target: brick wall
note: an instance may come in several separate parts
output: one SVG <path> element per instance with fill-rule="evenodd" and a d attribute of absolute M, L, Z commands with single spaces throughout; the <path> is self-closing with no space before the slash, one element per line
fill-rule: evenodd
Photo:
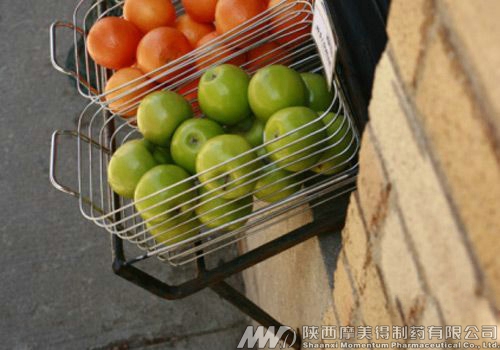
<path fill-rule="evenodd" d="M 500 90 L 500 51 L 497 46 L 500 41 L 500 2 L 494 0 L 475 2 L 467 1 L 393 0 L 388 25 L 389 43 L 377 69 L 370 110 L 370 120 L 362 140 L 358 189 L 351 200 L 340 259 L 335 273 L 333 294 L 336 322 L 341 325 L 498 325 L 500 305 Z"/>
<path fill-rule="evenodd" d="M 279 319 L 291 326 L 314 325 L 422 325 L 427 326 L 462 325 L 498 325 L 500 317 L 500 116 L 500 0 L 467 1 L 463 0 L 392 0 L 388 25 L 389 43 L 377 69 L 370 109 L 370 121 L 362 138 L 358 191 L 351 196 L 346 226 L 342 234 L 342 245 L 333 279 L 333 290 L 329 285 L 317 239 L 313 240 L 247 272 L 245 276 L 249 294 Z M 275 271 L 277 275 L 271 276 L 264 271 Z M 279 300 L 293 300 L 291 304 Z"/>

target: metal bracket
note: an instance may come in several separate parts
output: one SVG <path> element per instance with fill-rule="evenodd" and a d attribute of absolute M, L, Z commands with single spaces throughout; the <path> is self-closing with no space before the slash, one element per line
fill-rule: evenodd
<path fill-rule="evenodd" d="M 112 236 L 112 243 L 114 255 L 112 268 L 115 274 L 161 298 L 169 300 L 181 299 L 209 287 L 220 296 L 235 306 L 241 311 L 265 327 L 275 326 L 277 330 L 282 325 L 265 311 L 238 291 L 225 282 L 227 278 L 297 245 L 311 238 L 324 233 L 341 231 L 345 223 L 344 217 L 336 217 L 319 221 L 315 221 L 276 239 L 242 255 L 211 270 L 206 270 L 203 256 L 197 259 L 198 277 L 178 285 L 170 285 L 154 277 L 134 266 L 126 263 L 123 246 L 123 241 L 117 236 Z M 292 338 L 288 332 L 282 335 L 282 341 L 290 342 Z M 300 341 L 292 347 L 300 350 Z"/>

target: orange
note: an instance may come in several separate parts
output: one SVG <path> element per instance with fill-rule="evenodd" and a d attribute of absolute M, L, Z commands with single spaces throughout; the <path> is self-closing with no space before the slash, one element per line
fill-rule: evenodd
<path fill-rule="evenodd" d="M 223 34 L 228 32 L 240 25 L 252 19 L 267 9 L 267 0 L 219 0 L 216 7 L 215 22 L 216 28 L 218 33 Z M 239 43 L 239 45 L 244 46 L 249 44 L 249 38 L 253 42 L 259 39 L 250 34 L 255 33 L 263 27 L 259 26 L 256 28 L 251 30 L 250 33 L 246 32 L 242 37 L 238 36 L 234 39 L 235 41 L 240 40 L 243 36 L 247 37 L 246 43 Z M 248 25 L 252 25 L 252 21 L 246 24 Z"/>
<path fill-rule="evenodd" d="M 214 22 L 215 18 L 215 11 L 218 0 L 182 0 L 182 3 L 186 12 L 195 20 L 199 22 L 206 23 L 210 23 Z"/>
<path fill-rule="evenodd" d="M 134 63 L 136 50 L 138 44 L 141 39 L 142 34 L 138 28 L 132 23 L 122 18 L 110 16 L 99 20 L 91 28 L 87 37 L 87 48 L 90 55 L 97 64 L 110 69 L 118 69 L 130 66 Z"/>
<path fill-rule="evenodd" d="M 106 101 L 110 101 L 124 94 L 126 95 L 108 104 L 111 111 L 124 117 L 134 117 L 137 112 L 137 106 L 141 99 L 153 89 L 155 85 L 149 84 L 141 88 L 137 88 L 148 80 L 144 76 L 143 72 L 136 68 L 129 67 L 131 68 L 124 68 L 116 71 L 108 81 L 105 87 L 105 97 Z M 137 81 L 123 87 L 120 87 L 135 80 L 138 79 Z M 109 92 L 115 89 L 117 91 Z"/>
<path fill-rule="evenodd" d="M 201 78 L 198 78 L 188 83 L 184 84 L 177 89 L 177 92 L 182 95 L 187 100 L 191 102 L 193 101 L 191 100 L 197 99 L 197 92 L 200 79 Z"/>
<path fill-rule="evenodd" d="M 303 41 L 309 39 L 311 31 L 312 15 L 311 8 L 303 3 L 292 4 L 296 2 L 295 0 L 286 0 L 283 5 L 281 5 L 272 12 L 272 17 L 271 22 L 273 26 L 272 31 L 273 34 L 280 33 L 280 36 L 275 40 L 282 44 L 289 43 L 295 40 L 294 44 L 299 44 Z M 269 8 L 272 8 L 280 3 L 283 0 L 270 0 L 269 4 Z M 285 33 L 289 33 L 293 32 L 288 35 L 284 35 Z"/>
<path fill-rule="evenodd" d="M 124 4 L 123 11 L 124 17 L 135 24 L 143 33 L 146 33 L 153 29 L 163 26 L 174 26 L 176 17 L 176 11 L 171 0 L 126 0 Z"/>
<path fill-rule="evenodd" d="M 140 70 L 151 76 L 158 76 L 166 71 L 162 70 L 155 73 L 151 72 L 173 61 L 178 59 L 187 53 L 191 51 L 192 47 L 188 40 L 182 32 L 175 28 L 167 27 L 159 27 L 147 33 L 140 42 L 137 49 L 137 65 Z M 180 76 L 185 71 L 187 67 L 177 67 L 177 70 L 166 76 L 158 77 L 158 81 L 162 82 L 166 82 Z M 169 70 L 176 67 L 168 67 Z"/>
<path fill-rule="evenodd" d="M 202 50 L 204 52 L 196 62 L 197 70 L 203 70 L 208 68 L 213 65 L 216 65 L 229 56 L 236 53 L 238 49 L 233 49 L 226 46 L 222 46 L 218 44 L 216 39 L 220 36 L 217 32 L 212 32 L 201 39 L 197 44 L 197 48 L 204 46 L 206 50 Z M 243 65 L 246 61 L 246 54 L 241 54 L 231 59 L 225 63 L 231 64 L 239 66 Z"/>
<path fill-rule="evenodd" d="M 197 22 L 191 18 L 188 14 L 186 14 L 179 17 L 176 23 L 176 28 L 182 32 L 186 37 L 189 41 L 192 46 L 195 47 L 199 40 L 203 38 L 206 35 L 214 31 L 215 29 L 213 25 L 211 24 Z"/>
<path fill-rule="evenodd" d="M 247 55 L 248 69 L 254 71 L 265 66 L 273 64 L 280 64 L 288 66 L 291 62 L 290 56 L 288 58 L 288 51 L 275 42 L 268 42 L 249 51 Z"/>
<path fill-rule="evenodd" d="M 185 99 L 189 101 L 193 107 L 193 111 L 197 111 L 199 106 L 197 101 L 198 95 L 198 87 L 200 79 L 201 78 L 198 78 L 188 83 L 181 86 L 177 89 L 177 92 L 182 95 Z"/>

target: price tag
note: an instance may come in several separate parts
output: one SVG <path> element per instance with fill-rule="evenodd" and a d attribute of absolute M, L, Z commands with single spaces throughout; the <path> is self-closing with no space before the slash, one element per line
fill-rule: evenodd
<path fill-rule="evenodd" d="M 329 16 L 327 5 L 325 0 L 316 0 L 315 2 L 313 23 L 312 30 L 313 37 L 316 43 L 321 58 L 328 83 L 331 89 L 332 86 L 335 68 L 335 62 L 337 49 L 337 45 L 334 38 L 332 23 Z"/>

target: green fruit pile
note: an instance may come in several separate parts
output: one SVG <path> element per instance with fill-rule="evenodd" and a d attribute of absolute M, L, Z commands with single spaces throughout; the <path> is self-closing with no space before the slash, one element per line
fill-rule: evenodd
<path fill-rule="evenodd" d="M 272 65 L 259 70 L 252 78 L 238 66 L 224 64 L 208 70 L 201 77 L 198 89 L 198 101 L 205 118 L 195 118 L 190 104 L 179 94 L 169 91 L 154 92 L 141 100 L 137 115 L 137 126 L 144 139 L 126 142 L 113 154 L 108 169 L 108 183 L 117 194 L 134 200 L 135 206 L 157 244 L 168 245 L 175 244 L 198 234 L 200 225 L 213 229 L 235 230 L 244 226 L 253 208 L 253 196 L 263 201 L 272 203 L 285 199 L 301 189 L 305 171 L 311 171 L 324 175 L 332 175 L 344 170 L 354 151 L 353 133 L 345 116 L 321 112 L 332 108 L 333 97 L 323 76 L 311 73 L 300 73 L 281 65 Z"/>

